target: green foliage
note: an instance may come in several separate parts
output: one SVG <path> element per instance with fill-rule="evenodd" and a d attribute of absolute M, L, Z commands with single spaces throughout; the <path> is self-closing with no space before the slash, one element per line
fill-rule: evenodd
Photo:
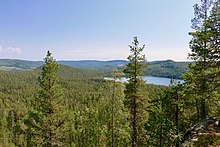
<path fill-rule="evenodd" d="M 48 51 L 46 58 L 44 59 L 45 63 L 45 65 L 43 66 L 41 75 L 38 80 L 39 84 L 39 88 L 38 95 L 35 99 L 35 105 L 34 109 L 36 109 L 28 114 L 30 114 L 28 119 L 26 122 L 26 124 L 28 128 L 27 133 L 29 133 L 28 129 L 32 129 L 34 130 L 30 133 L 33 134 L 32 138 L 27 138 L 32 140 L 34 145 L 49 146 L 64 146 L 65 138 L 64 132 L 66 132 L 64 125 L 65 125 L 66 119 L 66 115 L 63 106 L 63 95 L 62 90 L 59 83 L 58 70 L 58 65 L 51 55 L 52 54 Z"/>
<path fill-rule="evenodd" d="M 211 146 L 219 146 L 220 144 L 220 136 L 215 134 L 202 134 L 204 135 L 199 135 L 198 140 L 193 143 L 193 146 L 202 146 L 206 147 Z"/>
<path fill-rule="evenodd" d="M 196 31 L 188 33 L 192 36 L 190 43 L 191 52 L 188 57 L 196 61 L 195 64 L 189 64 L 189 70 L 184 77 L 184 78 L 188 92 L 192 94 L 196 94 L 196 97 L 192 96 L 196 99 L 197 115 L 198 118 L 203 119 L 207 117 L 211 111 L 209 110 L 210 104 L 208 103 L 212 100 L 213 102 L 215 98 L 213 93 L 215 93 L 217 88 L 219 84 L 219 54 L 220 54 L 219 49 L 219 6 L 219 2 L 213 3 L 209 0 L 202 0 L 200 7 L 197 3 L 194 7 L 195 11 L 195 17 L 192 21 L 192 27 Z M 212 7 L 212 11 L 209 15 L 209 11 Z"/>
<path fill-rule="evenodd" d="M 184 75 L 185 83 L 183 84 L 171 85 L 167 87 L 152 85 L 147 85 L 140 77 L 144 75 L 162 76 L 166 77 L 179 78 L 188 68 L 185 66 L 189 63 L 178 63 L 170 60 L 154 62 L 149 62 L 148 72 L 144 70 L 146 66 L 145 58 L 141 53 L 145 47 L 139 47 L 139 43 L 136 37 L 130 48 L 131 54 L 128 58 L 129 61 L 84 61 L 80 62 L 76 61 L 60 61 L 61 64 L 94 69 L 80 69 L 62 65 L 58 65 L 49 52 L 43 62 L 33 62 L 18 60 L 0 60 L 0 70 L 8 70 L 12 71 L 25 70 L 30 71 L 10 72 L 0 72 L 0 146 L 6 147 L 25 146 L 116 146 L 178 146 L 182 136 L 191 125 L 195 124 L 208 115 L 220 115 L 220 103 L 219 99 L 220 95 L 220 66 L 219 62 L 220 54 L 219 46 L 220 18 L 220 1 L 216 0 L 212 3 L 208 0 L 201 0 L 201 6 L 195 4 L 195 17 L 192 21 L 192 28 L 196 31 L 189 33 L 192 37 L 190 44 L 191 54 L 188 56 L 195 61 L 189 65 L 189 71 Z M 220 145 L 219 136 L 213 132 L 212 134 L 204 134 L 199 136 L 198 141 L 193 145 L 198 146 L 206 146 L 211 145 L 215 146 Z M 127 62 L 124 72 L 129 79 L 126 84 L 115 81 L 105 81 L 102 77 L 112 75 L 114 79 L 118 78 L 120 74 L 113 75 L 111 71 L 114 66 L 118 69 L 122 69 Z"/>
<path fill-rule="evenodd" d="M 182 74 L 185 74 L 188 69 L 188 64 L 191 62 L 176 62 L 171 60 L 167 60 L 165 61 L 158 61 L 148 62 L 147 64 L 149 65 L 148 70 L 144 72 L 145 77 L 146 76 L 150 76 L 163 77 L 178 79 L 182 78 Z M 123 60 L 102 61 L 90 60 L 84 60 L 80 61 L 57 61 L 58 64 L 74 67 L 86 69 L 89 69 L 89 71 L 94 70 L 94 72 L 98 72 L 107 77 L 111 77 L 114 74 L 112 69 L 117 68 L 118 70 L 122 70 L 128 62 L 129 61 Z M 0 70 L 5 71 L 22 71 L 31 70 L 37 68 L 38 68 L 43 65 L 43 61 L 27 61 L 23 60 L 5 59 L 0 59 Z"/>
<path fill-rule="evenodd" d="M 167 60 L 165 61 L 149 62 L 148 63 L 149 66 L 147 71 L 145 71 L 145 75 L 149 75 L 159 77 L 164 77 L 176 79 L 180 79 L 182 78 L 182 74 L 185 74 L 188 69 L 188 64 L 191 62 L 176 62 L 171 60 Z"/>
<path fill-rule="evenodd" d="M 184 98 L 183 99 L 182 93 L 183 85 L 179 84 L 174 84 L 172 85 L 171 85 L 164 91 L 163 96 L 161 92 L 160 94 L 160 98 L 154 99 L 150 99 L 150 105 L 148 106 L 149 118 L 149 119 L 146 125 L 145 125 L 149 139 L 148 140 L 148 145 L 151 146 L 160 146 L 164 145 L 171 146 L 175 146 L 175 145 L 179 146 L 179 143 L 186 128 L 184 128 L 185 126 L 185 121 L 183 117 Z"/>
<path fill-rule="evenodd" d="M 64 96 L 64 108 L 68 115 L 67 124 L 64 125 L 66 130 L 63 134 L 66 138 L 64 142 L 70 146 L 111 146 L 112 142 L 112 128 L 113 128 L 114 138 L 114 146 L 129 146 L 131 141 L 129 122 L 128 119 L 130 114 L 124 104 L 125 99 L 124 94 L 125 87 L 124 84 L 112 81 L 107 81 L 103 80 L 102 75 L 93 70 L 88 70 L 59 65 L 59 69 L 58 71 L 60 78 L 60 82 Z M 0 135 L 1 137 L 0 146 L 15 146 L 15 140 L 17 140 L 17 145 L 25 146 L 36 143 L 38 139 L 35 133 L 39 133 L 38 123 L 41 119 L 36 109 L 34 109 L 37 105 L 35 100 L 38 95 L 38 91 L 39 87 L 38 82 L 38 78 L 42 71 L 42 67 L 34 70 L 18 72 L 0 72 L 0 119 Z M 164 86 L 146 85 L 141 88 L 143 93 L 152 98 L 159 98 L 158 94 L 163 87 Z M 18 120 L 17 126 L 19 131 L 15 131 L 17 127 L 9 127 L 12 126 L 16 126 L 12 118 L 9 119 L 10 110 L 16 112 Z M 112 126 L 112 105 L 114 109 L 114 128 Z M 12 139 L 13 132 L 16 132 L 16 139 Z"/>
<path fill-rule="evenodd" d="M 131 54 L 128 58 L 129 62 L 126 67 L 124 71 L 125 75 L 129 78 L 128 82 L 126 85 L 125 95 L 126 99 L 126 105 L 127 107 L 130 111 L 130 126 L 132 130 L 131 134 L 132 142 L 132 146 L 142 146 L 145 144 L 146 138 L 146 134 L 144 129 L 144 125 L 146 121 L 147 117 L 146 108 L 147 97 L 146 97 L 142 87 L 145 85 L 144 81 L 139 77 L 143 75 L 144 70 L 146 66 L 145 60 L 145 56 L 140 54 L 144 50 L 144 46 L 142 47 L 138 47 L 139 43 L 136 36 L 135 38 L 134 36 L 134 41 L 132 42 L 133 46 L 129 46 L 130 48 Z"/>

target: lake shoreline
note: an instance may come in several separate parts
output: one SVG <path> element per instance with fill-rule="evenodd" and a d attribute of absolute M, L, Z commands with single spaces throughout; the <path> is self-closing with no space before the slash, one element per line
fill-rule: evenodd
<path fill-rule="evenodd" d="M 176 79 L 161 77 L 147 76 L 143 76 L 142 79 L 147 83 L 145 84 L 150 84 L 164 86 L 169 86 L 171 81 L 172 80 L 176 81 L 178 84 L 178 82 L 183 83 L 183 80 L 181 79 Z M 128 79 L 124 77 L 123 77 L 119 80 L 117 80 L 123 82 L 127 82 Z M 103 78 L 106 80 L 113 80 L 113 78 L 105 77 Z"/>

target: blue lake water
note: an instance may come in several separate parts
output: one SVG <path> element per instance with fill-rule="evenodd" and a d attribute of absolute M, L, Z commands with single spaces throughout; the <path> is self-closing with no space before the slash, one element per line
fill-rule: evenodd
<path fill-rule="evenodd" d="M 169 86 L 170 84 L 171 79 L 170 78 L 156 77 L 151 77 L 147 76 L 142 78 L 144 79 L 142 80 L 145 80 L 147 84 L 151 84 L 160 85 Z M 184 81 L 179 79 L 178 79 L 176 80 L 174 81 L 176 82 L 180 82 L 181 83 Z"/>
<path fill-rule="evenodd" d="M 170 78 L 156 77 L 145 76 L 144 78 L 143 76 L 143 80 L 146 81 L 147 84 L 153 84 L 158 85 L 169 86 L 170 84 L 171 79 Z M 174 81 L 177 82 L 183 83 L 182 82 L 184 81 L 179 79 L 178 79 Z M 122 81 L 127 81 L 127 79 L 126 78 L 122 78 Z"/>

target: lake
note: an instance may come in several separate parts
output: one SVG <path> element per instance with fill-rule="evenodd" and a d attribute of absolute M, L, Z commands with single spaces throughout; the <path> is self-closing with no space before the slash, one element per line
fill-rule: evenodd
<path fill-rule="evenodd" d="M 170 78 L 156 77 L 146 76 L 142 78 L 144 79 L 142 80 L 146 81 L 147 84 L 153 84 L 158 85 L 169 86 L 170 85 L 170 81 L 171 79 Z M 183 83 L 183 80 L 179 79 L 175 80 L 178 82 Z M 122 78 L 122 82 L 123 80 L 124 82 L 128 80 L 126 78 Z"/>

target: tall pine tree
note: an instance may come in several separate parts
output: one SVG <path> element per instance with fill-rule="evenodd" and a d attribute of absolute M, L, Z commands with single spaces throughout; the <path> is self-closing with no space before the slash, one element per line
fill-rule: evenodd
<path fill-rule="evenodd" d="M 208 115 L 207 107 L 206 102 L 208 97 L 210 97 L 208 90 L 209 88 L 209 79 L 205 78 L 205 76 L 209 70 L 210 66 L 209 66 L 210 61 L 209 56 L 211 51 L 210 46 L 210 40 L 208 33 L 209 29 L 207 23 L 208 18 L 209 16 L 209 12 L 211 8 L 212 4 L 212 0 L 201 0 L 201 5 L 195 4 L 194 7 L 194 11 L 195 17 L 192 21 L 192 28 L 196 31 L 188 33 L 192 36 L 192 38 L 189 44 L 190 45 L 191 53 L 189 54 L 189 58 L 196 61 L 195 64 L 190 64 L 188 73 L 185 76 L 185 80 L 187 84 L 191 85 L 191 88 L 193 92 L 197 95 L 198 95 L 198 99 L 196 99 L 196 102 L 198 109 L 197 108 L 198 114 L 198 118 L 203 119 Z"/>
<path fill-rule="evenodd" d="M 145 84 L 145 83 L 141 78 L 142 75 L 146 66 L 145 60 L 145 56 L 141 54 L 145 46 L 139 47 L 139 43 L 136 36 L 135 38 L 134 36 L 134 41 L 132 42 L 133 46 L 131 44 L 130 47 L 129 45 L 131 54 L 128 58 L 129 62 L 126 67 L 124 71 L 124 72 L 127 76 L 129 79 L 127 84 L 126 85 L 125 95 L 126 97 L 126 104 L 127 106 L 130 110 L 130 115 L 131 113 L 130 120 L 131 124 L 130 124 L 132 132 L 131 131 L 132 145 L 133 147 L 138 146 L 143 146 L 145 142 L 146 138 L 146 134 L 144 129 L 144 125 L 146 121 L 147 116 L 146 111 L 146 103 L 147 99 L 142 89 Z"/>

